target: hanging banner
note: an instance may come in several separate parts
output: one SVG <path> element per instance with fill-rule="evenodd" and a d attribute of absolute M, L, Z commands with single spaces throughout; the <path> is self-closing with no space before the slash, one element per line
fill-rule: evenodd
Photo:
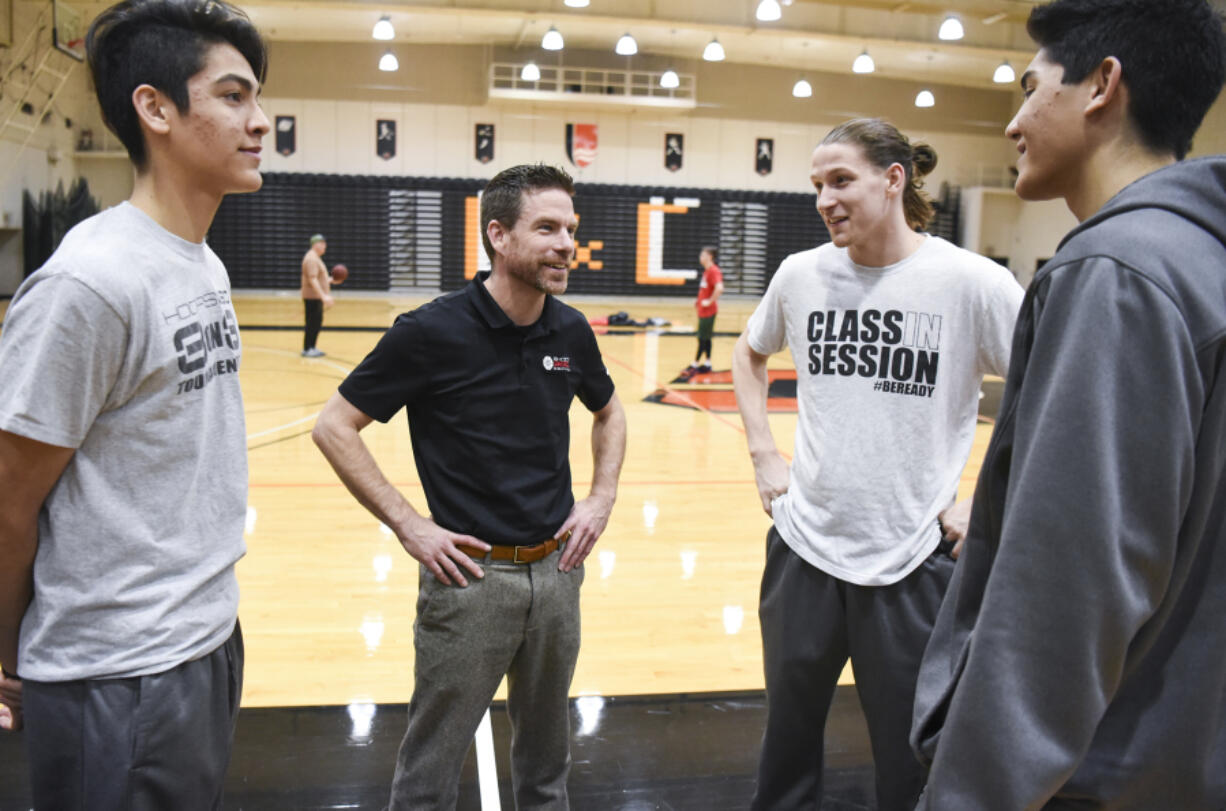
<path fill-rule="evenodd" d="M 275 121 L 276 132 L 275 137 L 275 147 L 277 152 L 283 156 L 290 157 L 296 150 L 296 120 L 294 116 L 277 115 Z"/>
<path fill-rule="evenodd" d="M 756 169 L 757 173 L 763 176 L 770 174 L 773 167 L 773 139 L 758 138 L 756 144 Z"/>
<path fill-rule="evenodd" d="M 392 159 L 396 153 L 396 120 L 378 119 L 376 123 L 376 152 L 381 159 L 388 160 Z"/>
<path fill-rule="evenodd" d="M 684 140 L 684 135 L 679 133 L 668 133 L 665 137 L 665 153 L 664 160 L 665 168 L 670 171 L 675 172 L 682 168 L 683 162 Z"/>
<path fill-rule="evenodd" d="M 484 164 L 491 162 L 494 157 L 494 142 L 495 126 L 491 124 L 475 124 L 475 159 Z"/>
<path fill-rule="evenodd" d="M 580 168 L 584 168 L 588 166 L 595 160 L 597 152 L 597 124 L 566 124 L 566 148 L 567 156 L 574 165 Z"/>

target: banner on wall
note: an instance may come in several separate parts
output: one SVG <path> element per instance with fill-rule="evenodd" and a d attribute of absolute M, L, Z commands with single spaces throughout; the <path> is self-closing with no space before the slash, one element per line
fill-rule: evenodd
<path fill-rule="evenodd" d="M 376 123 L 376 152 L 379 157 L 385 160 L 391 160 L 396 155 L 396 120 L 378 119 Z"/>
<path fill-rule="evenodd" d="M 683 161 L 684 141 L 684 135 L 679 133 L 668 133 L 665 137 L 665 149 L 664 162 L 665 168 L 670 171 L 675 172 L 682 168 Z"/>
<path fill-rule="evenodd" d="M 771 173 L 773 166 L 773 139 L 759 138 L 756 143 L 756 170 L 758 174 L 765 176 Z"/>
<path fill-rule="evenodd" d="M 584 168 L 588 166 L 595 160 L 597 152 L 597 124 L 579 124 L 567 123 L 566 128 L 566 153 L 572 164 L 580 168 Z"/>
<path fill-rule="evenodd" d="M 275 137 L 275 147 L 277 152 L 283 156 L 290 157 L 296 150 L 296 120 L 294 116 L 278 115 L 275 119 L 276 132 Z"/>
<path fill-rule="evenodd" d="M 475 124 L 475 159 L 484 164 L 491 162 L 494 157 L 494 148 L 495 126 L 491 124 Z"/>

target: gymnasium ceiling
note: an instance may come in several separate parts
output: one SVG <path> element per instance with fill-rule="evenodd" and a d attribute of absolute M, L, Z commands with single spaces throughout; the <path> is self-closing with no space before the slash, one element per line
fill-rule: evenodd
<path fill-rule="evenodd" d="M 1023 27 L 1027 14 L 1039 0 L 939 0 L 933 3 L 891 0 L 783 0 L 783 18 L 777 22 L 757 22 L 754 13 L 758 0 L 592 0 L 586 9 L 567 8 L 561 0 L 419 0 L 378 3 L 337 0 L 238 0 L 269 38 L 275 41 L 369 42 L 375 56 L 387 48 L 417 44 L 478 44 L 514 50 L 517 57 L 553 64 L 583 65 L 580 56 L 566 62 L 566 52 L 611 52 L 620 35 L 629 32 L 638 40 L 639 54 L 674 57 L 679 71 L 694 70 L 705 45 L 715 36 L 725 48 L 728 62 L 847 74 L 855 57 L 867 48 L 876 63 L 877 76 L 992 89 L 992 71 L 1007 58 L 1019 74 L 1033 54 L 1033 46 Z M 941 42 L 936 35 L 942 21 L 950 12 L 961 19 L 967 35 L 959 42 Z M 371 28 L 383 13 L 390 16 L 397 34 L 391 44 L 371 40 Z M 554 25 L 565 37 L 566 49 L 559 55 L 539 49 L 540 39 Z"/>

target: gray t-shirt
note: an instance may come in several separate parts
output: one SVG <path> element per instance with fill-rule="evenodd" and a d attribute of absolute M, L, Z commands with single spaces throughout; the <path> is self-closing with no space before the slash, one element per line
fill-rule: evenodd
<path fill-rule="evenodd" d="M 796 367 L 799 411 L 789 489 L 771 505 L 777 530 L 799 557 L 831 575 L 859 585 L 888 585 L 904 578 L 930 554 L 941 539 L 935 519 L 953 500 L 974 436 L 980 385 L 985 372 L 1003 376 L 1008 368 L 1011 339 L 1023 292 L 1011 275 L 996 263 L 936 237 L 928 237 L 920 248 L 904 260 L 882 269 L 853 264 L 846 251 L 830 244 L 786 258 L 745 329 L 750 348 L 767 355 L 789 346 Z"/>
<path fill-rule="evenodd" d="M 18 673 L 28 679 L 50 681 L 133 676 L 164 671 L 214 650 L 233 633 L 239 593 L 233 565 L 243 556 L 247 482 L 244 416 L 239 381 L 240 341 L 225 268 L 207 245 L 187 242 L 171 234 L 127 202 L 74 226 L 47 264 L 20 286 L 7 313 L 0 345 L 0 429 L 45 443 L 77 449 L 40 511 L 33 600 L 21 625 Z"/>

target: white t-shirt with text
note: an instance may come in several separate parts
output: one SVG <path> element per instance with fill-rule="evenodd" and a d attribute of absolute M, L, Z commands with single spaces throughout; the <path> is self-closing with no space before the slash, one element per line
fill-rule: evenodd
<path fill-rule="evenodd" d="M 887 585 L 901 580 L 930 555 L 940 540 L 936 516 L 953 502 L 974 436 L 982 375 L 1007 373 L 1011 339 L 1023 291 L 1007 270 L 990 260 L 930 235 L 913 255 L 887 268 L 861 267 L 851 261 L 846 250 L 829 243 L 784 259 L 746 328 L 748 344 L 756 352 L 768 355 L 790 347 L 797 374 L 798 420 L 789 489 L 771 505 L 778 533 L 803 560 L 835 577 L 860 585 Z"/>

